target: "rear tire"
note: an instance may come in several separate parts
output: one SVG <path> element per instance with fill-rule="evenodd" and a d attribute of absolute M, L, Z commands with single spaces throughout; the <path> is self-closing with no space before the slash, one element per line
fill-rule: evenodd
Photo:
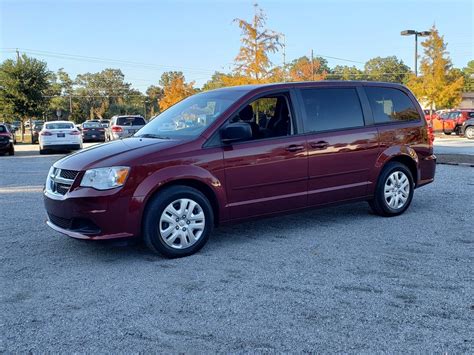
<path fill-rule="evenodd" d="M 174 258 L 187 256 L 195 253 L 203 247 L 208 240 L 214 224 L 214 217 L 212 207 L 206 196 L 196 189 L 182 185 L 178 185 L 163 189 L 158 193 L 148 202 L 143 220 L 143 237 L 148 248 L 154 252 L 159 253 L 169 258 Z"/>
<path fill-rule="evenodd" d="M 12 143 L 10 150 L 9 151 L 9 155 L 12 156 L 15 154 L 14 147 Z"/>
<path fill-rule="evenodd" d="M 398 162 L 388 162 L 380 174 L 377 183 L 374 198 L 368 202 L 373 212 L 378 215 L 386 217 L 390 217 L 397 216 L 405 212 L 411 203 L 414 192 L 414 184 L 413 177 L 410 171 L 405 165 Z"/>
<path fill-rule="evenodd" d="M 46 154 L 48 152 L 44 149 L 40 148 L 39 150 L 39 154 L 42 155 Z"/>

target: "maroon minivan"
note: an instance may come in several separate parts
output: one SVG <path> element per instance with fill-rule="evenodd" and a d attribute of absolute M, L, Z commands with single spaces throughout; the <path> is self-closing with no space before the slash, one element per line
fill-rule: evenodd
<path fill-rule="evenodd" d="M 288 83 L 225 88 L 196 94 L 178 103 L 154 118 L 132 137 L 92 147 L 59 160 L 50 168 L 44 191 L 44 200 L 50 228 L 72 237 L 90 240 L 136 237 L 142 237 L 150 249 L 170 257 L 186 256 L 198 251 L 207 241 L 214 225 L 339 203 L 366 200 L 377 215 L 398 216 L 409 207 L 415 189 L 433 181 L 436 159 L 422 109 L 410 91 L 402 85 L 370 82 L 322 82 Z"/>

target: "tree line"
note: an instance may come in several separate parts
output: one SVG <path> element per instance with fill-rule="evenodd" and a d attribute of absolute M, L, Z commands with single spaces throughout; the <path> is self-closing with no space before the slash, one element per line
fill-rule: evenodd
<path fill-rule="evenodd" d="M 474 90 L 474 60 L 469 61 L 464 69 L 454 68 L 449 57 L 444 39 L 434 26 L 431 30 L 431 35 L 422 43 L 423 53 L 418 78 L 397 56 L 379 57 L 369 59 L 361 70 L 355 66 L 338 65 L 331 68 L 325 58 L 320 56 L 302 56 L 282 65 L 274 65 L 269 56 L 283 50 L 282 34 L 266 27 L 266 17 L 262 9 L 256 6 L 253 18 L 249 21 L 242 19 L 233 20 L 241 30 L 241 45 L 235 60 L 234 70 L 226 73 L 217 71 L 200 89 L 196 87 L 194 82 L 187 82 L 182 71 L 171 71 L 163 73 L 157 85 L 150 85 L 145 93 L 133 88 L 120 69 L 105 69 L 96 73 L 79 74 L 73 80 L 63 68 L 51 73 L 45 62 L 24 54 L 13 60 L 8 58 L 0 66 L 0 121 L 25 120 L 31 118 L 55 119 L 59 117 L 80 123 L 88 119 L 106 119 L 118 114 L 140 114 L 149 118 L 196 92 L 237 85 L 299 81 L 338 80 L 371 80 L 406 84 L 425 105 L 438 108 L 451 108 L 459 104 L 462 90 Z"/>

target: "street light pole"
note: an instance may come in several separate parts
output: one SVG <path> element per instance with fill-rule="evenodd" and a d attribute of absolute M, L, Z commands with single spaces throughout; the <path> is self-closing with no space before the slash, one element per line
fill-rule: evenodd
<path fill-rule="evenodd" d="M 418 43 L 418 36 L 423 37 L 425 37 L 431 35 L 431 31 L 421 31 L 409 30 L 400 31 L 402 36 L 407 36 L 414 35 L 415 37 L 415 63 L 414 68 L 415 72 L 415 76 L 418 76 L 418 67 L 417 63 L 418 59 L 418 49 L 417 51 Z"/>

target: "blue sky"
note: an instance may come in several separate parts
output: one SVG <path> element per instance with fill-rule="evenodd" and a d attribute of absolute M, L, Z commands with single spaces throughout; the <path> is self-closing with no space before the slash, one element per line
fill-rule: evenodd
<path fill-rule="evenodd" d="M 240 29 L 231 21 L 236 17 L 251 19 L 254 1 L 137 1 L 127 0 L 102 1 L 0 0 L 0 60 L 15 57 L 12 47 L 47 61 L 50 69 L 55 70 L 62 67 L 74 77 L 78 73 L 99 71 L 108 67 L 120 68 L 134 87 L 142 91 L 152 84 L 157 84 L 162 72 L 166 70 L 182 70 L 188 80 L 195 80 L 199 87 L 217 70 L 229 71 L 239 48 Z M 405 29 L 428 30 L 434 23 L 444 36 L 454 65 L 460 68 L 474 58 L 474 34 L 473 4 L 472 0 L 436 1 L 371 1 L 318 1 L 289 0 L 285 1 L 257 1 L 267 14 L 267 27 L 286 34 L 286 56 L 288 61 L 310 53 L 312 48 L 315 54 L 343 58 L 351 61 L 328 59 L 330 66 L 341 64 L 361 66 L 371 57 L 396 55 L 412 68 L 414 60 L 414 37 L 400 37 L 400 31 Z M 274 64 L 282 64 L 282 53 L 272 56 Z M 73 55 L 67 58 L 57 53 Z"/>

